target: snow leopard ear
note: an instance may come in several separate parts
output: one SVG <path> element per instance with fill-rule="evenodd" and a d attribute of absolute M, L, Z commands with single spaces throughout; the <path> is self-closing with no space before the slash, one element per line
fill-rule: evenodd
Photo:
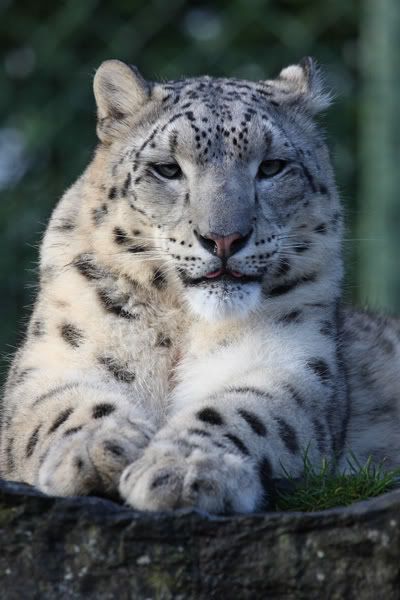
<path fill-rule="evenodd" d="M 296 65 L 292 65 L 284 68 L 273 82 L 276 88 L 278 95 L 278 100 L 285 104 L 285 97 L 288 104 L 300 103 L 307 111 L 313 115 L 318 113 L 328 108 L 332 101 L 332 95 L 329 90 L 325 90 L 324 80 L 319 68 L 314 60 L 310 57 L 305 57 Z"/>
<path fill-rule="evenodd" d="M 150 86 L 135 67 L 129 66 L 118 60 L 107 60 L 101 64 L 95 75 L 93 85 L 97 108 L 98 116 L 97 133 L 100 140 L 104 142 L 110 142 L 114 139 L 121 136 L 127 129 L 132 118 L 147 101 L 150 94 Z"/>

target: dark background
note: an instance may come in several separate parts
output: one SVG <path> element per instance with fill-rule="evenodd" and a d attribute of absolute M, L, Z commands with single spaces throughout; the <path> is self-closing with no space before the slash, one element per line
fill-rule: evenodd
<path fill-rule="evenodd" d="M 328 82 L 334 91 L 337 100 L 323 120 L 332 150 L 340 189 L 346 206 L 349 226 L 345 242 L 347 261 L 346 298 L 358 304 L 368 304 L 394 313 L 400 306 L 400 285 L 397 264 L 400 247 L 398 239 L 399 139 L 397 108 L 399 104 L 400 7 L 398 1 L 306 0 L 222 0 L 206 3 L 181 0 L 115 0 L 111 3 L 92 0 L 67 0 L 63 2 L 0 0 L 0 230 L 1 234 L 0 273 L 2 373 L 24 329 L 35 292 L 38 245 L 52 209 L 67 186 L 73 183 L 90 159 L 95 145 L 95 107 L 91 86 L 94 72 L 103 59 L 117 58 L 137 65 L 148 79 L 164 79 L 202 74 L 236 76 L 253 79 L 275 76 L 281 68 L 307 55 L 315 56 L 326 72 Z"/>

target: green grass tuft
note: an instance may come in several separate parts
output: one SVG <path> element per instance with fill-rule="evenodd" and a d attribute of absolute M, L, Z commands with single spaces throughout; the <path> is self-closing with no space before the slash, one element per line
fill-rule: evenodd
<path fill-rule="evenodd" d="M 319 469 L 312 465 L 308 456 L 308 449 L 304 454 L 304 474 L 300 482 L 296 481 L 284 468 L 285 475 L 293 485 L 293 490 L 289 492 L 277 492 L 276 509 L 283 511 L 318 511 L 341 506 L 347 506 L 355 502 L 374 497 L 391 490 L 399 485 L 400 469 L 390 470 L 385 470 L 383 464 L 373 464 L 371 456 L 365 464 L 361 465 L 353 454 L 347 459 L 348 467 L 345 472 L 333 473 L 332 465 L 324 458 Z"/>

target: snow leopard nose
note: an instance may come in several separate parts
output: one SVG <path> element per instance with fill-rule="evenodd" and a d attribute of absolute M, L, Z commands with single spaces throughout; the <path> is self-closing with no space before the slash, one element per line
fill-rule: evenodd
<path fill-rule="evenodd" d="M 209 233 L 204 236 L 195 231 L 195 234 L 200 244 L 209 252 L 221 258 L 228 258 L 243 248 L 249 240 L 251 234 L 251 230 L 244 236 L 237 232 L 225 236 L 221 236 L 213 233 Z"/>

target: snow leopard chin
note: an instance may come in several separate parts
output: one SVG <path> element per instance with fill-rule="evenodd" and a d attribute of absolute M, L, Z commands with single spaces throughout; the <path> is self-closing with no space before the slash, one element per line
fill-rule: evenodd
<path fill-rule="evenodd" d="M 261 300 L 261 285 L 257 282 L 233 286 L 220 285 L 193 287 L 186 289 L 185 295 L 192 312 L 204 319 L 208 321 L 219 321 L 229 319 L 243 319 L 253 312 L 259 307 Z"/>

